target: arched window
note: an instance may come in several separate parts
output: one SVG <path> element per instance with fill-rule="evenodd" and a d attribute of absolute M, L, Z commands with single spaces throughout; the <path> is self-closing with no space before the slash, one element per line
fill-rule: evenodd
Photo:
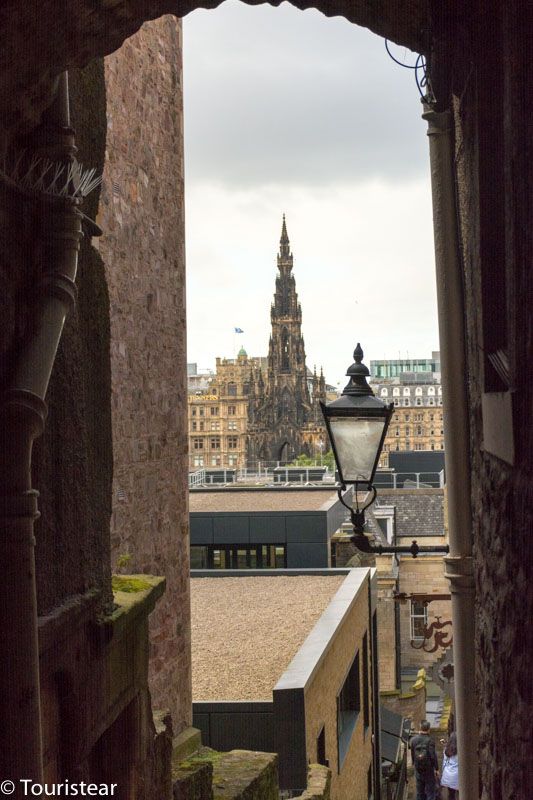
<path fill-rule="evenodd" d="M 380 392 L 381 396 L 386 397 L 388 396 L 388 389 L 386 388 L 382 388 Z"/>
<path fill-rule="evenodd" d="M 250 384 L 248 383 L 244 383 L 243 386 L 243 395 L 248 395 L 250 391 Z"/>
<path fill-rule="evenodd" d="M 398 396 L 400 395 L 400 391 L 399 388 L 394 388 L 393 391 L 393 396 L 397 397 Z"/>
<path fill-rule="evenodd" d="M 406 396 L 410 396 L 410 388 L 407 387 L 403 389 L 403 395 Z"/>
<path fill-rule="evenodd" d="M 415 391 L 415 393 L 417 396 L 421 396 L 423 392 L 421 387 L 417 387 Z"/>
<path fill-rule="evenodd" d="M 227 390 L 228 396 L 233 396 L 231 397 L 237 396 L 237 384 L 234 382 L 230 382 L 229 384 L 228 382 Z"/>
<path fill-rule="evenodd" d="M 428 395 L 430 396 L 434 396 L 435 394 L 435 388 L 433 387 L 429 387 L 428 390 Z"/>

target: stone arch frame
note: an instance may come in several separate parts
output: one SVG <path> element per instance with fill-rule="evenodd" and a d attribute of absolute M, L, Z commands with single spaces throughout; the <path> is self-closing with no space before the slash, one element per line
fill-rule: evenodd
<path fill-rule="evenodd" d="M 146 22 L 169 13 L 181 18 L 197 9 L 215 9 L 224 0 L 125 0 L 111 3 L 101 0 L 77 0 L 75 10 L 68 4 L 58 4 L 53 0 L 30 0 L 22 5 L 16 0 L 8 0 L 0 11 L 0 111 L 5 133 L 9 136 L 36 126 L 42 113 L 50 104 L 54 94 L 57 78 L 60 73 L 73 67 L 84 67 L 94 59 L 101 58 L 115 51 Z M 299 10 L 316 9 L 328 17 L 340 16 L 398 44 L 420 53 L 429 54 L 433 22 L 426 0 L 383 0 L 370 4 L 365 0 L 289 0 Z M 250 5 L 259 5 L 261 0 L 244 0 Z M 278 6 L 282 0 L 278 0 L 270 5 Z"/>

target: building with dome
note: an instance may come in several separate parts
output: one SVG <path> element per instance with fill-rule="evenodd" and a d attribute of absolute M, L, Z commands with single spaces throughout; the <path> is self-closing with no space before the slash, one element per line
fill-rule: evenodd
<path fill-rule="evenodd" d="M 247 459 L 248 405 L 253 373 L 259 373 L 266 365 L 267 358 L 257 357 L 249 357 L 245 349 L 241 347 L 235 359 L 216 357 L 216 373 L 205 391 L 188 394 L 189 442 L 189 469 L 193 471 L 203 468 L 245 468 Z"/>

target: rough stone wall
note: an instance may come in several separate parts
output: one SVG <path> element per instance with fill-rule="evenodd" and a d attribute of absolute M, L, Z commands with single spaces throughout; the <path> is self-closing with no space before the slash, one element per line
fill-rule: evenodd
<path fill-rule="evenodd" d="M 115 566 L 128 556 L 127 571 L 165 575 L 168 589 L 150 620 L 150 684 L 154 709 L 167 708 L 172 712 L 175 734 L 190 722 L 191 706 L 190 673 L 190 628 L 188 554 L 187 446 L 182 99 L 181 66 L 181 23 L 171 16 L 147 24 L 104 63 L 107 98 L 106 162 L 98 221 L 104 231 L 98 248 L 105 265 L 111 308 L 111 365 L 113 450 L 114 466 L 111 535 L 112 560 Z"/>
<path fill-rule="evenodd" d="M 111 601 L 109 536 L 112 470 L 109 343 L 109 301 L 102 260 L 86 236 L 82 241 L 78 263 L 78 300 L 76 308 L 67 318 L 47 393 L 48 417 L 43 435 L 35 442 L 33 458 L 33 485 L 39 490 L 41 517 L 36 525 L 36 571 L 39 613 L 43 614 L 60 605 L 69 597 L 92 590 L 101 592 L 101 606 Z M 105 88 L 102 62 L 95 62 L 83 72 L 75 71 L 70 75 L 71 121 L 77 133 L 76 139 L 80 161 L 89 166 L 103 170 L 105 146 Z M 84 202 L 83 211 L 94 219 L 98 207 L 99 193 L 97 189 Z"/>
<path fill-rule="evenodd" d="M 533 560 L 533 483 L 532 368 L 533 332 L 531 306 L 533 292 L 531 267 L 533 160 L 531 156 L 531 102 L 533 79 L 529 64 L 532 9 L 525 3 L 504 3 L 476 1 L 457 30 L 443 30 L 442 50 L 454 67 L 446 77 L 450 82 L 454 103 L 461 245 L 464 269 L 467 335 L 467 382 L 470 412 L 470 442 L 476 594 L 476 642 L 482 800 L 526 799 L 531 795 L 532 774 L 530 744 L 523 731 L 530 729 L 533 686 L 531 679 L 531 654 L 533 650 L 531 571 Z M 481 399 L 486 388 L 483 359 L 487 335 L 497 330 L 509 359 L 512 394 L 515 456 L 513 466 L 484 450 Z"/>

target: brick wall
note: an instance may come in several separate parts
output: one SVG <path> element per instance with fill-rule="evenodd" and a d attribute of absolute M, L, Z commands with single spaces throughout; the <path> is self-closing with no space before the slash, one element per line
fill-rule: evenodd
<path fill-rule="evenodd" d="M 187 465 L 183 171 L 182 91 L 181 74 L 181 23 L 172 17 L 165 17 L 147 24 L 105 61 L 107 120 L 106 161 L 98 222 L 105 231 L 98 248 L 104 261 L 110 302 L 113 456 L 114 466 L 111 530 L 112 563 L 116 566 L 118 557 L 128 554 L 127 571 L 165 575 L 168 589 L 150 620 L 150 679 L 153 707 L 171 709 L 176 733 L 191 721 L 188 559 Z"/>

